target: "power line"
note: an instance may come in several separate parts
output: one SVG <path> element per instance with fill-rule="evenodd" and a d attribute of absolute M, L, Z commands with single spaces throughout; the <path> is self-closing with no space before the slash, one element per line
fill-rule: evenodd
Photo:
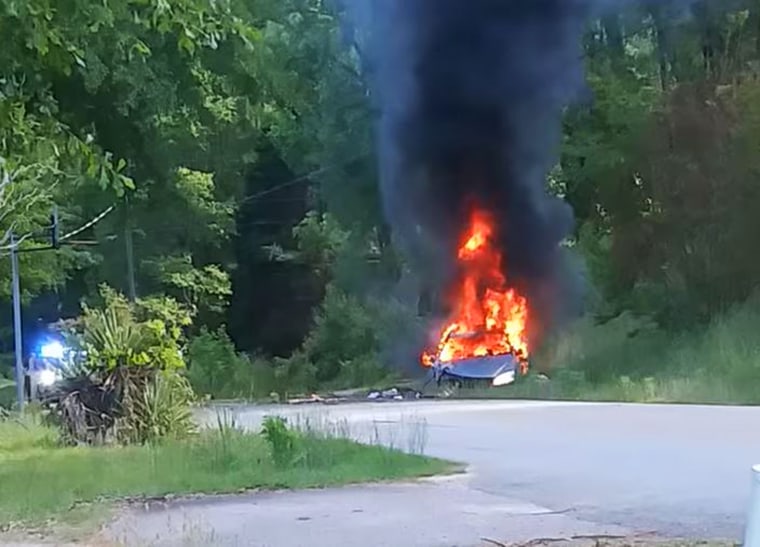
<path fill-rule="evenodd" d="M 239 204 L 247 203 L 299 183 L 307 181 L 313 177 L 333 170 L 337 168 L 345 166 L 366 156 L 366 154 L 362 153 L 343 161 L 332 164 L 312 171 L 280 184 L 268 189 L 252 194 L 246 196 L 240 200 Z M 95 217 L 76 229 L 60 237 L 59 241 L 65 241 L 77 235 L 95 225 L 112 212 L 117 206 L 111 205 Z M 34 234 L 30 233 L 25 235 L 13 245 L 17 246 L 23 241 Z M 10 246 L 0 246 L 0 251 L 5 251 L 10 250 Z M 6 256 L 1 253 L 0 256 Z"/>
<path fill-rule="evenodd" d="M 337 168 L 345 166 L 366 156 L 366 154 L 362 153 L 346 160 L 323 167 L 302 175 L 294 179 L 284 182 L 273 187 L 256 193 L 245 196 L 238 204 L 244 204 L 270 194 L 299 183 L 307 181 L 313 177 L 328 172 Z"/>
<path fill-rule="evenodd" d="M 9 251 L 18 246 L 24 241 L 34 236 L 34 232 L 28 232 L 22 236 L 15 239 L 9 244 L 0 247 L 0 251 Z M 9 239 L 13 239 L 11 236 L 12 230 L 8 231 L 9 236 L 3 238 L 4 240 Z M 0 256 L 1 257 L 9 256 L 9 253 L 2 253 Z"/>
<path fill-rule="evenodd" d="M 115 205 L 112 205 L 89 221 L 72 231 L 62 236 L 58 241 L 65 241 L 77 235 L 98 223 L 115 209 Z M 13 247 L 18 248 L 22 242 L 34 236 L 34 232 L 30 232 L 17 239 L 12 244 L 0 247 L 0 251 L 11 251 Z M 10 256 L 7 252 L 0 253 L 0 257 Z M 36 248 L 28 250 L 38 250 Z M 43 248 L 38 249 L 43 250 Z"/>
<path fill-rule="evenodd" d="M 60 239 L 60 241 L 64 241 L 84 231 L 98 223 L 115 209 L 115 205 L 112 205 L 106 209 L 98 215 L 91 220 L 84 224 L 78 228 L 64 235 Z"/>

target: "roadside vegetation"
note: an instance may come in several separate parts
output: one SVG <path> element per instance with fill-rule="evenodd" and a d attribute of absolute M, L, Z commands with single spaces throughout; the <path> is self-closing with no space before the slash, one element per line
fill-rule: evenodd
<path fill-rule="evenodd" d="M 235 372 L 250 364 L 244 357 L 237 355 L 225 335 L 200 333 L 189 346 L 189 358 L 215 358 L 223 376 L 198 377 L 199 367 L 190 367 L 190 380 L 185 360 L 188 330 L 193 326 L 194 310 L 169 297 L 138 299 L 133 302 L 107 286 L 101 286 L 98 305 L 84 305 L 80 316 L 66 325 L 66 344 L 77 352 L 61 380 L 47 392 L 38 405 L 32 405 L 21 414 L 4 411 L 0 416 L 0 530 L 40 525 L 47 527 L 83 512 L 78 510 L 91 504 L 101 510 L 120 500 L 191 494 L 233 493 L 258 488 L 303 488 L 430 475 L 453 469 L 450 463 L 425 457 L 419 441 L 405 452 L 382 446 L 368 446 L 349 441 L 345 432 L 311 423 L 291 425 L 278 418 L 266 418 L 260 431 L 246 431 L 222 414 L 211 427 L 201 427 L 192 414 L 198 398 L 191 381 L 216 392 L 235 381 L 246 384 Z M 248 396 L 245 392 L 231 392 L 232 396 Z"/>
<path fill-rule="evenodd" d="M 262 432 L 245 432 L 230 421 L 220 421 L 218 426 L 184 439 L 167 439 L 149 444 L 101 447 L 61 447 L 57 431 L 43 424 L 39 418 L 30 415 L 23 418 L 7 417 L 0 421 L 0 531 L 37 525 L 51 527 L 83 507 L 108 509 L 113 502 L 195 494 L 235 493 L 254 489 L 305 488 L 424 476 L 453 470 L 452 465 L 446 462 L 376 446 L 363 446 L 321 431 L 298 432 L 276 418 L 265 422 Z"/>
<path fill-rule="evenodd" d="M 574 324 L 536 356 L 532 374 L 515 385 L 503 390 L 462 390 L 461 396 L 525 398 L 663 403 L 760 404 L 760 341 L 755 334 L 760 323 L 760 300 L 756 297 L 718 316 L 702 328 L 676 333 L 664 331 L 653 322 L 627 315 L 600 325 L 587 319 Z"/>

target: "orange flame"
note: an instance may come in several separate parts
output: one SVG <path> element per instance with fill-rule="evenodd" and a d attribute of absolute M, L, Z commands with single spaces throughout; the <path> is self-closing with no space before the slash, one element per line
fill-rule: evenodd
<path fill-rule="evenodd" d="M 514 354 L 521 362 L 521 373 L 527 372 L 528 343 L 527 338 L 528 306 L 526 299 L 514 289 L 507 286 L 507 281 L 502 272 L 502 254 L 492 245 L 493 223 L 489 215 L 482 211 L 475 211 L 472 216 L 471 223 L 458 251 L 458 257 L 462 273 L 452 295 L 452 313 L 441 332 L 437 348 L 433 351 L 426 351 L 422 356 L 422 365 L 431 366 L 437 361 L 446 363 L 473 357 L 493 355 Z"/>

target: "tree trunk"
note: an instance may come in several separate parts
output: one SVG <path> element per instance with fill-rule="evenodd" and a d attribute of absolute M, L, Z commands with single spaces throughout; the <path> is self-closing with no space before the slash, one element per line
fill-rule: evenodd
<path fill-rule="evenodd" d="M 670 75 L 669 62 L 671 55 L 670 27 L 667 21 L 667 13 L 664 13 L 664 8 L 657 2 L 649 5 L 649 11 L 653 20 L 657 46 L 657 52 L 659 68 L 661 91 L 666 92 L 669 88 Z"/>
<path fill-rule="evenodd" d="M 615 60 L 619 60 L 623 57 L 625 52 L 624 47 L 624 40 L 619 14 L 615 13 L 610 13 L 602 18 L 602 27 L 603 25 L 607 45 L 610 49 Z"/>

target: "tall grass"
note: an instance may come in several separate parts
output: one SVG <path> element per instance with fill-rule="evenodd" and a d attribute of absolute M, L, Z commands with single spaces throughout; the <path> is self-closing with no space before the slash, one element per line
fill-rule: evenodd
<path fill-rule="evenodd" d="M 407 416 L 400 416 L 398 420 L 390 422 L 373 420 L 369 421 L 351 422 L 344 417 L 340 418 L 333 418 L 327 413 L 318 413 L 312 412 L 294 415 L 289 422 L 294 429 L 310 439 L 347 439 L 366 444 L 384 447 L 392 451 L 400 450 L 410 454 L 425 455 L 428 439 L 428 424 L 424 417 L 411 415 Z"/>

